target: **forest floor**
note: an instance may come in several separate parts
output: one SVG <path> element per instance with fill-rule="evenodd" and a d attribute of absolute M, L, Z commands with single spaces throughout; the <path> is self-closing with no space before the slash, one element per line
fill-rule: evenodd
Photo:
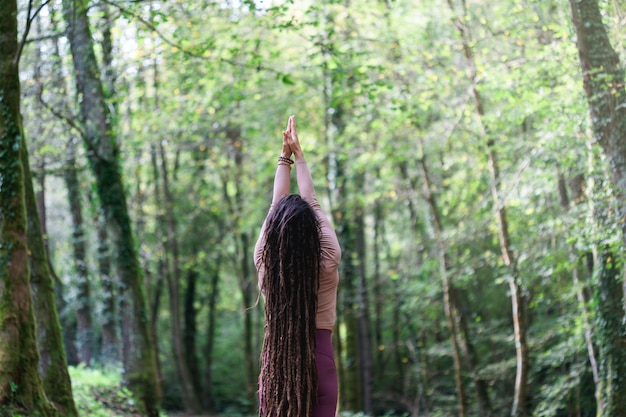
<path fill-rule="evenodd" d="M 179 413 L 169 414 L 168 412 L 168 417 L 218 417 L 220 416 L 205 414 L 195 414 Z"/>

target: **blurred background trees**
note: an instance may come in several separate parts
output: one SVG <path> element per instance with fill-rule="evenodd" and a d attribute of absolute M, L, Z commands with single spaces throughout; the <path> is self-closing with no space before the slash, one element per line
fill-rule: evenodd
<path fill-rule="evenodd" d="M 148 414 L 156 415 L 159 409 L 254 414 L 263 318 L 252 258 L 253 246 L 269 205 L 272 179 L 286 118 L 295 113 L 322 206 L 333 219 L 343 251 L 335 344 L 340 385 L 340 411 L 419 416 L 611 416 L 623 414 L 624 282 L 623 278 L 625 137 L 623 66 L 624 6 L 621 1 L 506 1 L 458 0 L 396 1 L 181 1 L 53 0 L 42 3 L 19 0 L 16 14 L 21 36 L 30 22 L 20 62 L 21 108 L 42 237 L 42 258 L 32 253 L 31 265 L 47 265 L 50 289 L 53 284 L 68 364 L 118 370 Z"/>

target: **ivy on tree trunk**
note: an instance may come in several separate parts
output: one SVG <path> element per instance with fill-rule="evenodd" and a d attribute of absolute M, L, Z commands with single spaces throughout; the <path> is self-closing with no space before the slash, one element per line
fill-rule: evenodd
<path fill-rule="evenodd" d="M 142 283 L 143 279 L 134 240 L 123 181 L 115 130 L 111 123 L 112 117 L 104 95 L 102 83 L 100 79 L 87 12 L 87 2 L 80 0 L 63 0 L 63 10 L 75 72 L 77 90 L 83 98 L 80 102 L 81 127 L 88 160 L 96 181 L 96 189 L 104 214 L 109 233 L 115 245 L 117 265 L 124 291 L 121 308 L 125 378 L 131 391 L 145 414 L 150 417 L 158 417 L 160 399 L 158 394 L 155 349 L 149 331 L 147 304 Z"/>
<path fill-rule="evenodd" d="M 57 411 L 48 400 L 44 392 L 42 382 L 38 372 L 39 356 L 37 349 L 36 331 L 30 289 L 30 274 L 28 262 L 27 227 L 25 200 L 24 173 L 21 156 L 24 151 L 22 123 L 20 115 L 20 87 L 18 75 L 17 5 L 15 0 L 0 0 L 0 7 L 0 100 L 0 375 L 0 408 L 22 410 L 32 416 L 55 417 Z"/>

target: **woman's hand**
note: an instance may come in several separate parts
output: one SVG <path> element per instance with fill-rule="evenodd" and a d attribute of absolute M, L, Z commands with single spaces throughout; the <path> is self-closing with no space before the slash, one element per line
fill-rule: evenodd
<path fill-rule="evenodd" d="M 299 142 L 297 134 L 295 116 L 291 115 L 289 119 L 288 124 L 288 130 L 287 128 L 288 137 L 287 138 L 289 147 L 291 151 L 294 155 L 296 160 L 303 157 L 303 152 Z"/>
<path fill-rule="evenodd" d="M 290 158 L 292 154 L 292 152 L 289 143 L 289 137 L 290 135 L 288 130 L 284 131 L 283 132 L 283 142 L 282 146 L 281 157 Z"/>

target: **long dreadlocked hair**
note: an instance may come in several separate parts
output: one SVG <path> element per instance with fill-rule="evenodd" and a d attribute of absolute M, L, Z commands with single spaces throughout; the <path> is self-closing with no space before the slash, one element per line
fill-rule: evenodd
<path fill-rule="evenodd" d="M 270 417 L 311 417 L 313 406 L 316 400 L 318 378 L 315 358 L 316 338 L 316 325 L 315 321 L 317 309 L 321 254 L 319 223 L 311 206 L 297 194 L 290 194 L 280 200 L 266 220 L 265 243 L 262 254 L 262 265 L 264 272 L 261 288 L 265 296 L 265 313 L 264 340 L 261 355 L 261 406 L 258 414 Z"/>

